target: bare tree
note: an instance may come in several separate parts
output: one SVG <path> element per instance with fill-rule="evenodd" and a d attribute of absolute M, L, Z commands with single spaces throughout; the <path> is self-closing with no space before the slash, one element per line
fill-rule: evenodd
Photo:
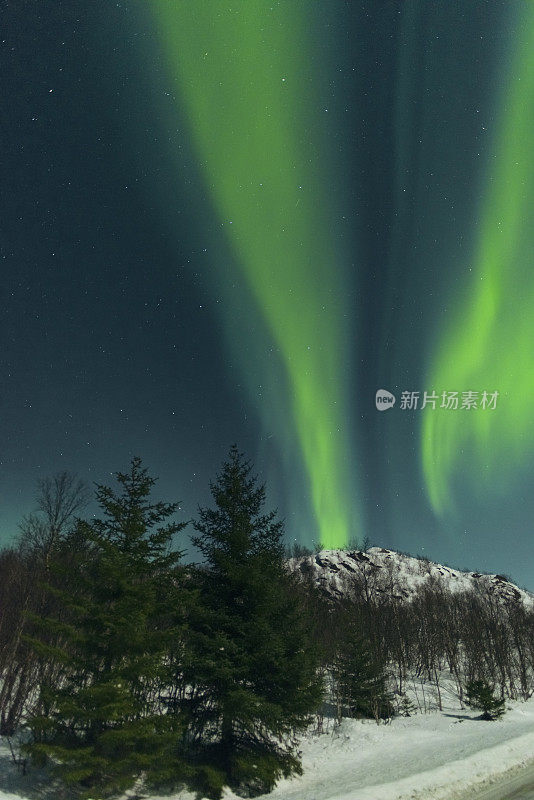
<path fill-rule="evenodd" d="M 71 473 L 64 471 L 53 476 L 42 479 L 38 482 L 37 503 L 37 512 L 30 514 L 24 518 L 20 525 L 19 543 L 23 552 L 29 554 L 38 559 L 48 568 L 51 554 L 61 539 L 72 525 L 77 514 L 88 504 L 90 497 L 89 491 L 84 482 Z"/>
<path fill-rule="evenodd" d="M 33 689 L 40 683 L 40 677 L 47 668 L 47 664 L 41 663 L 24 638 L 32 628 L 28 617 L 45 615 L 58 601 L 45 585 L 51 583 L 50 562 L 74 527 L 76 516 L 89 502 L 89 493 L 84 483 L 69 472 L 62 472 L 38 482 L 37 511 L 24 518 L 20 526 L 18 549 L 0 553 L 0 599 L 3 611 L 0 615 L 0 735 L 12 735 L 25 711 Z"/>

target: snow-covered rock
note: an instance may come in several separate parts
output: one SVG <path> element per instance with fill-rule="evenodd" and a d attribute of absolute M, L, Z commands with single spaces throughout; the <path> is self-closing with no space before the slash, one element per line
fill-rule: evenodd
<path fill-rule="evenodd" d="M 312 579 L 316 585 L 333 597 L 341 597 L 356 586 L 373 596 L 385 596 L 401 601 L 408 601 L 425 585 L 439 585 L 451 593 L 471 591 L 481 586 L 487 587 L 503 600 L 520 600 L 529 608 L 534 607 L 534 594 L 519 588 L 504 575 L 462 571 L 418 557 L 414 557 L 381 547 L 372 547 L 366 551 L 324 550 L 312 555 L 289 559 L 290 568 Z"/>

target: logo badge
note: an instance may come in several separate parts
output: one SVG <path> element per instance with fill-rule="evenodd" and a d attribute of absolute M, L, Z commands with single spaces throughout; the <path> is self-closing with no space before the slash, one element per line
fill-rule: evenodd
<path fill-rule="evenodd" d="M 375 400 L 375 404 L 377 409 L 381 411 L 386 410 L 393 407 L 395 403 L 395 396 L 388 391 L 384 389 L 379 389 L 376 393 Z"/>

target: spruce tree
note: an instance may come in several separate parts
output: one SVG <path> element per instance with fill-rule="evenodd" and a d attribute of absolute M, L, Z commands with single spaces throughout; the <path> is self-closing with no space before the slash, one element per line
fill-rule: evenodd
<path fill-rule="evenodd" d="M 165 683 L 168 679 L 167 655 L 171 640 L 178 637 L 180 589 L 175 577 L 180 553 L 172 549 L 172 536 L 184 527 L 184 523 L 167 522 L 177 509 L 177 504 L 150 503 L 149 496 L 154 482 L 137 458 L 132 459 L 130 472 L 117 474 L 120 492 L 99 485 L 95 494 L 104 516 L 89 523 L 79 521 L 74 536 L 88 543 L 85 556 L 76 563 L 75 590 L 71 574 L 67 589 L 56 592 L 68 614 L 68 621 L 49 618 L 40 621 L 43 636 L 32 641 L 36 650 L 61 666 L 55 684 L 41 687 L 41 714 L 28 721 L 34 737 L 29 749 L 34 758 L 50 762 L 63 782 L 80 790 L 81 796 L 108 797 L 129 788 L 141 774 L 156 782 L 187 774 L 185 766 L 180 770 L 180 745 L 183 733 L 178 715 L 165 713 Z M 50 632 L 57 634 L 58 646 L 50 647 Z"/>
<path fill-rule="evenodd" d="M 306 726 L 310 714 L 320 702 L 321 688 L 316 669 L 317 661 L 311 647 L 308 626 L 296 583 L 289 575 L 284 562 L 283 523 L 276 520 L 276 512 L 264 513 L 265 490 L 251 474 L 251 467 L 234 445 L 215 484 L 210 485 L 215 508 L 200 508 L 193 541 L 204 557 L 204 563 L 197 572 L 200 589 L 199 605 L 192 621 L 189 713 L 191 721 L 192 755 L 200 768 L 201 779 L 196 786 L 211 798 L 219 798 L 224 784 L 251 795 L 271 790 L 279 776 L 302 771 L 295 749 L 295 733 Z"/>
<path fill-rule="evenodd" d="M 338 645 L 331 671 L 334 687 L 334 697 L 336 702 L 338 719 L 340 719 L 343 711 L 351 717 L 372 717 L 377 721 L 390 717 L 393 712 L 392 699 L 386 685 L 385 666 L 373 654 L 369 645 L 361 634 L 357 623 L 347 621 L 342 639 Z"/>
<path fill-rule="evenodd" d="M 505 713 L 505 703 L 504 699 L 495 697 L 491 687 L 485 680 L 475 680 L 467 683 L 465 702 L 469 707 L 483 712 L 481 718 L 485 720 L 492 721 L 500 718 Z"/>

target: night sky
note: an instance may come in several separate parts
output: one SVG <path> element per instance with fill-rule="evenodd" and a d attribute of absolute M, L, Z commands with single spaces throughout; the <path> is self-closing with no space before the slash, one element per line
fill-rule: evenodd
<path fill-rule="evenodd" d="M 32 511 L 37 480 L 64 469 L 105 484 L 137 454 L 158 479 L 157 496 L 180 501 L 183 520 L 209 500 L 209 484 L 234 441 L 250 458 L 286 524 L 287 540 L 336 547 L 358 539 L 463 567 L 504 573 L 534 590 L 534 377 L 534 5 L 523 0 L 306 0 L 139 0 L 135 2 L 3 0 L 0 4 L 1 154 L 0 542 L 9 543 L 23 514 Z M 392 391 L 397 403 L 384 412 L 374 406 L 377 389 Z M 419 392 L 417 409 L 403 408 L 402 392 Z M 440 408 L 452 392 L 458 392 L 459 408 Z M 495 408 L 484 406 L 483 393 L 497 393 Z M 477 407 L 461 408 L 469 391 Z"/>

